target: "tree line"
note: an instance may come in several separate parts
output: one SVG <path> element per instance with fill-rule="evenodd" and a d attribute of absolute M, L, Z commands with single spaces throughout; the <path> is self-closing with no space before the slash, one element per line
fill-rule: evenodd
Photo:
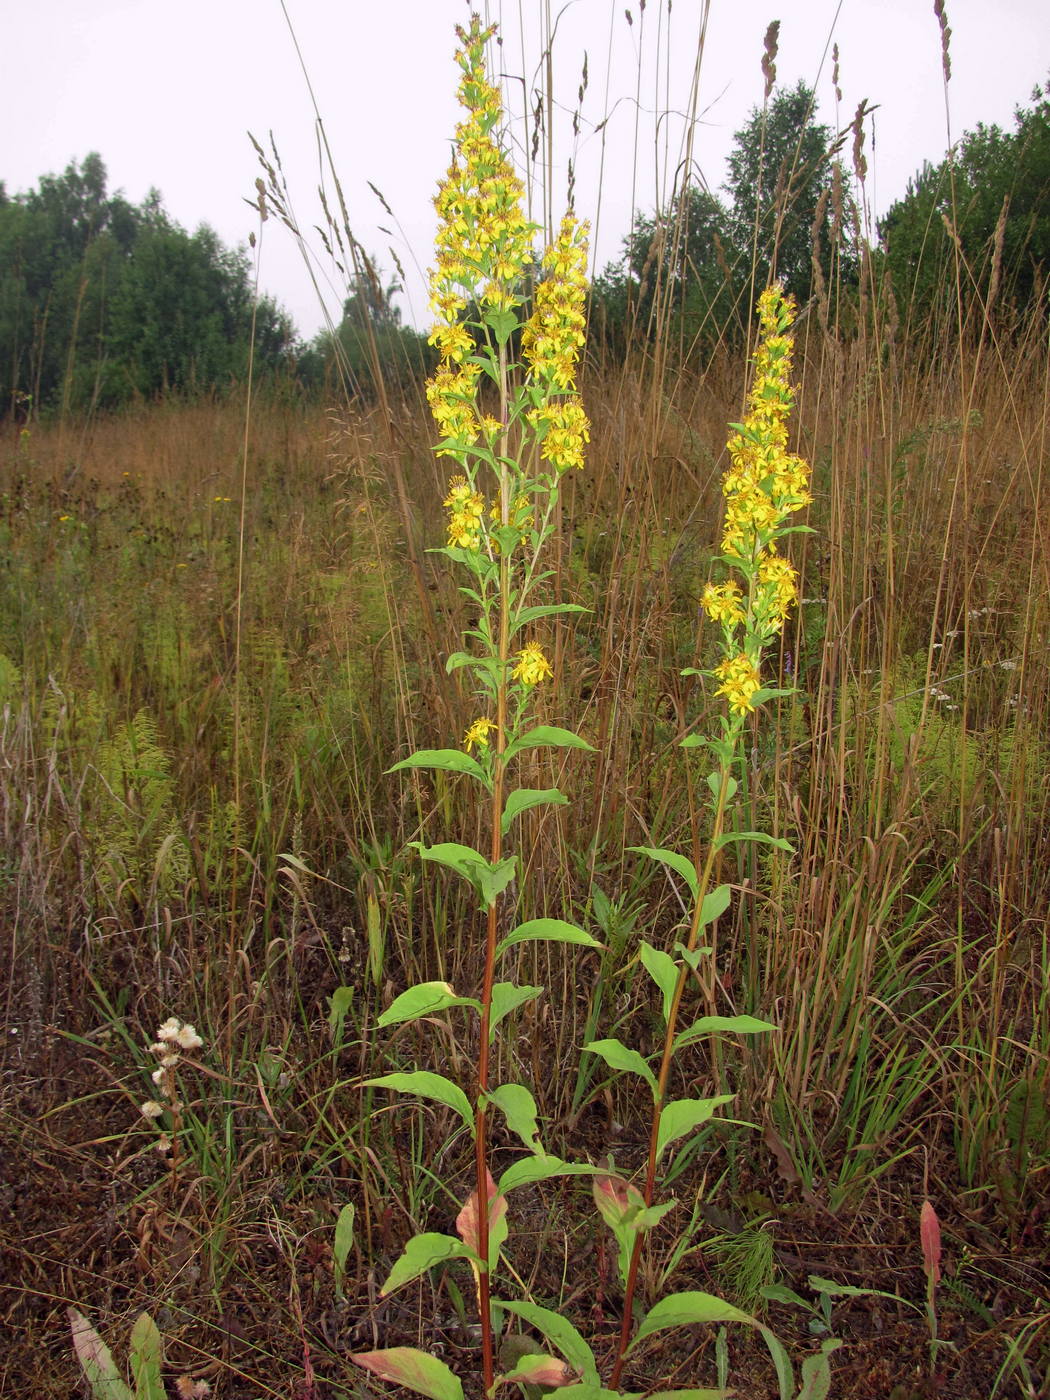
<path fill-rule="evenodd" d="M 816 296 L 848 327 L 865 264 L 892 293 L 901 322 L 915 332 L 943 312 L 1024 311 L 1044 297 L 1050 260 L 1050 83 L 1035 89 L 1027 106 L 1016 109 L 1013 131 L 978 124 L 941 163 L 925 165 L 879 223 L 874 246 L 867 246 L 854 194 L 864 167 L 862 117 L 840 134 L 819 120 L 813 90 L 802 83 L 772 92 L 736 134 L 721 194 L 686 178 L 666 209 L 637 215 L 620 257 L 593 279 L 591 337 L 597 351 L 618 356 L 639 336 L 686 355 L 708 342 L 745 336 L 755 296 L 774 274 L 803 305 Z M 244 381 L 253 331 L 255 366 L 264 375 L 282 375 L 309 392 L 339 380 L 351 394 L 370 394 L 378 374 L 394 388 L 422 378 L 432 363 L 425 337 L 400 324 L 395 285 L 383 283 L 371 261 L 347 297 L 338 330 L 302 345 L 289 318 L 269 296 L 255 301 L 247 253 L 227 247 L 206 224 L 190 234 L 171 219 L 154 191 L 139 206 L 108 190 L 104 161 L 93 153 L 13 197 L 0 186 L 0 416 L 108 409 L 170 393 L 213 392 Z"/>

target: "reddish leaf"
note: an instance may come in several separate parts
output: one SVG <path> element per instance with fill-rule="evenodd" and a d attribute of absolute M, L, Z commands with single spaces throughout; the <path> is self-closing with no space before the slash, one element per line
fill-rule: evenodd
<path fill-rule="evenodd" d="M 463 1400 L 462 1384 L 445 1363 L 434 1357 L 410 1347 L 397 1347 L 373 1352 L 352 1354 L 350 1358 L 355 1364 L 381 1378 L 409 1389 L 432 1400 Z"/>
<path fill-rule="evenodd" d="M 456 1219 L 457 1232 L 466 1244 L 477 1254 L 481 1253 L 478 1234 L 479 1220 L 477 1191 L 475 1189 L 470 1195 Z M 500 1194 L 491 1173 L 486 1170 L 488 1210 L 488 1229 L 490 1240 L 494 1234 L 498 1233 L 498 1226 L 505 1216 L 507 1209 L 507 1201 L 505 1196 Z"/>
<path fill-rule="evenodd" d="M 531 1385 L 558 1387 L 574 1384 L 578 1378 L 577 1374 L 562 1360 L 548 1354 L 528 1354 L 520 1358 L 514 1369 L 498 1379 L 502 1382 L 516 1381 Z"/>
<path fill-rule="evenodd" d="M 929 1200 L 924 1200 L 920 1214 L 920 1237 L 924 1261 L 924 1269 L 931 1284 L 935 1286 L 940 1281 L 941 1237 L 939 1219 L 933 1206 Z"/>

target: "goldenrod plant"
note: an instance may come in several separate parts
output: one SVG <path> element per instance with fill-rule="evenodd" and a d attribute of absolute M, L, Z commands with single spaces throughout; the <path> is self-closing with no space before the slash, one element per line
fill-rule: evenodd
<path fill-rule="evenodd" d="M 475 18 L 461 37 L 459 98 L 467 114 L 456 130 L 456 155 L 436 201 L 441 220 L 431 291 L 441 363 L 426 392 L 441 435 L 435 451 L 451 463 L 445 556 L 469 576 L 462 589 L 478 613 L 464 649 L 449 657 L 448 668 L 469 673 L 479 705 L 459 748 L 419 750 L 390 770 L 433 769 L 466 775 L 477 786 L 490 816 L 487 851 L 454 842 L 416 844 L 421 858 L 452 869 L 472 886 L 486 919 L 483 978 L 475 996 L 440 981 L 413 986 L 395 999 L 378 1023 L 388 1027 L 461 1006 L 479 1017 L 476 1080 L 466 1087 L 429 1070 L 385 1074 L 367 1084 L 438 1101 L 458 1115 L 474 1143 L 474 1190 L 456 1217 L 458 1236 L 427 1231 L 410 1239 L 382 1288 L 388 1293 L 445 1260 L 467 1260 L 475 1280 L 480 1322 L 481 1379 L 487 1396 L 501 1384 L 574 1386 L 574 1395 L 606 1396 L 593 1349 L 567 1319 L 531 1300 L 494 1299 L 491 1285 L 508 1232 L 508 1196 L 517 1187 L 562 1175 L 591 1174 L 597 1209 L 616 1237 L 625 1296 L 623 1326 L 609 1383 L 616 1388 L 630 1350 L 659 1330 L 699 1322 L 742 1322 L 759 1327 L 773 1355 L 784 1397 L 793 1393 L 790 1362 L 773 1333 L 745 1312 L 703 1292 L 674 1293 L 656 1302 L 630 1336 L 643 1238 L 676 1202 L 654 1202 L 658 1165 L 671 1145 L 689 1139 L 733 1096 L 669 1098 L 672 1060 L 679 1051 L 712 1034 L 769 1032 L 771 1025 L 748 1016 L 707 1014 L 678 1032 L 679 1007 L 704 954 L 699 937 L 729 906 L 730 888 L 712 884 L 720 851 L 729 840 L 769 840 L 760 833 L 724 831 L 745 725 L 758 705 L 781 692 L 761 684 L 761 660 L 796 596 L 794 569 L 776 550 L 792 514 L 808 503 L 805 465 L 787 449 L 791 305 L 775 287 L 760 302 L 762 336 L 748 416 L 731 441 L 723 560 L 741 577 L 707 589 L 705 608 L 723 625 L 724 659 L 714 673 L 729 707 L 717 737 L 703 742 L 718 762 L 710 780 L 714 813 L 705 867 L 671 850 L 645 849 L 688 882 L 695 902 L 688 934 L 672 954 L 641 941 L 640 960 L 660 990 L 666 1035 L 658 1069 L 614 1037 L 584 1045 L 616 1071 L 640 1076 L 652 1097 L 652 1130 L 644 1190 L 640 1191 L 613 1169 L 563 1161 L 541 1145 L 534 1093 L 522 1083 L 494 1084 L 491 1069 L 494 1038 L 505 1018 L 543 990 L 497 979 L 503 956 L 524 941 L 547 940 L 598 947 L 583 927 L 552 917 L 514 923 L 520 862 L 508 844 L 517 817 L 528 808 L 565 804 L 561 791 L 513 786 L 514 760 L 527 749 L 590 746 L 569 730 L 531 721 L 534 698 L 553 671 L 535 624 L 578 609 L 573 604 L 533 602 L 547 576 L 543 560 L 563 472 L 581 465 L 590 430 L 575 384 L 584 335 L 586 232 L 569 213 L 546 254 L 528 316 L 526 290 L 534 228 L 524 217 L 521 187 L 499 142 L 500 102 L 485 73 L 484 50 L 491 33 Z M 355 1354 L 358 1366 L 436 1400 L 461 1400 L 462 1382 L 443 1361 L 416 1348 L 396 1347 Z M 495 1109 L 529 1152 L 496 1181 L 490 1172 L 490 1115 Z M 548 1347 L 512 1336 L 499 1348 L 498 1319 L 508 1314 L 539 1332 Z M 722 1394 L 688 1389 L 680 1397 Z"/>

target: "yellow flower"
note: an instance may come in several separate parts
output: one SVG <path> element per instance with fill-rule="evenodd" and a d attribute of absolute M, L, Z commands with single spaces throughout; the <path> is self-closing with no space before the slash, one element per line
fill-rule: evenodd
<path fill-rule="evenodd" d="M 522 351 L 533 378 L 558 393 L 574 389 L 579 352 L 585 341 L 585 308 L 588 288 L 587 273 L 588 226 L 568 214 L 563 219 L 557 239 L 544 255 L 544 266 L 549 274 L 536 289 L 533 313 L 523 330 Z"/>
<path fill-rule="evenodd" d="M 465 748 L 468 752 L 475 747 L 487 749 L 489 745 L 488 735 L 490 731 L 495 731 L 498 727 L 495 722 L 483 717 L 475 720 L 468 729 L 464 737 L 463 743 Z"/>
<path fill-rule="evenodd" d="M 461 476 L 454 476 L 449 483 L 449 493 L 443 504 L 450 514 L 447 530 L 448 546 L 468 549 L 480 549 L 482 534 L 482 519 L 484 512 L 484 498 Z"/>
<path fill-rule="evenodd" d="M 751 698 L 761 687 L 760 675 L 756 666 L 744 652 L 723 662 L 715 668 L 715 674 L 724 683 L 715 691 L 726 698 L 731 710 L 744 716 L 754 708 Z"/>
<path fill-rule="evenodd" d="M 512 672 L 512 678 L 528 686 L 533 686 L 553 676 L 553 671 L 540 646 L 534 642 L 528 642 L 518 654 L 518 662 Z"/>
<path fill-rule="evenodd" d="M 740 586 L 734 580 L 720 585 L 709 584 L 705 587 L 701 600 L 702 608 L 712 620 L 734 625 L 744 621 L 746 615 L 742 606 L 742 594 Z"/>

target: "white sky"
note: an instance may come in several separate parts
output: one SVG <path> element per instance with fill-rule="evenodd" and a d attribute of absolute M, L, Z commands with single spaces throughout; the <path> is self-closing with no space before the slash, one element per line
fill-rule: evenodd
<path fill-rule="evenodd" d="M 137 203 L 156 185 L 171 216 L 190 230 L 207 221 L 227 243 L 244 243 L 257 222 L 248 206 L 259 169 L 246 132 L 277 142 L 297 214 L 305 228 L 319 221 L 317 143 L 309 95 L 278 0 L 7 0 L 0 68 L 0 175 L 11 194 L 97 149 L 108 167 L 110 186 Z M 424 280 L 434 228 L 431 198 L 445 168 L 456 114 L 453 24 L 468 19 L 466 0 L 285 0 L 333 150 L 354 232 L 388 277 L 394 273 L 392 245 L 407 272 L 404 318 L 422 326 L 427 319 Z M 648 211 L 671 189 L 686 125 L 675 113 L 687 111 L 704 0 L 660 1 L 597 0 L 481 0 L 481 9 L 501 23 L 506 96 L 521 141 L 523 93 L 534 102 L 546 15 L 558 26 L 553 51 L 554 93 L 566 111 L 555 132 L 554 218 L 560 217 L 573 141 L 570 125 L 585 51 L 590 75 L 575 152 L 578 213 L 597 219 L 595 269 L 618 255 L 633 205 Z M 733 135 L 762 96 L 761 44 L 770 19 L 781 19 L 778 83 L 789 87 L 801 78 L 817 89 L 821 121 L 847 126 L 862 98 L 878 107 L 868 141 L 869 201 L 878 215 L 898 196 L 924 159 L 939 160 L 947 143 L 939 29 L 929 0 L 712 0 L 702 59 L 693 164 L 714 191 L 722 184 Z M 1050 72 L 1050 9 L 1044 0 L 946 0 L 953 70 L 949 98 L 953 139 L 980 121 L 1011 127 L 1013 110 Z M 289 310 L 302 334 L 312 335 L 323 319 L 300 255 L 280 223 L 270 221 L 262 243 L 261 285 Z M 830 66 L 832 41 L 839 43 L 843 100 L 837 112 Z M 386 216 L 367 182 L 381 190 L 398 223 Z"/>

